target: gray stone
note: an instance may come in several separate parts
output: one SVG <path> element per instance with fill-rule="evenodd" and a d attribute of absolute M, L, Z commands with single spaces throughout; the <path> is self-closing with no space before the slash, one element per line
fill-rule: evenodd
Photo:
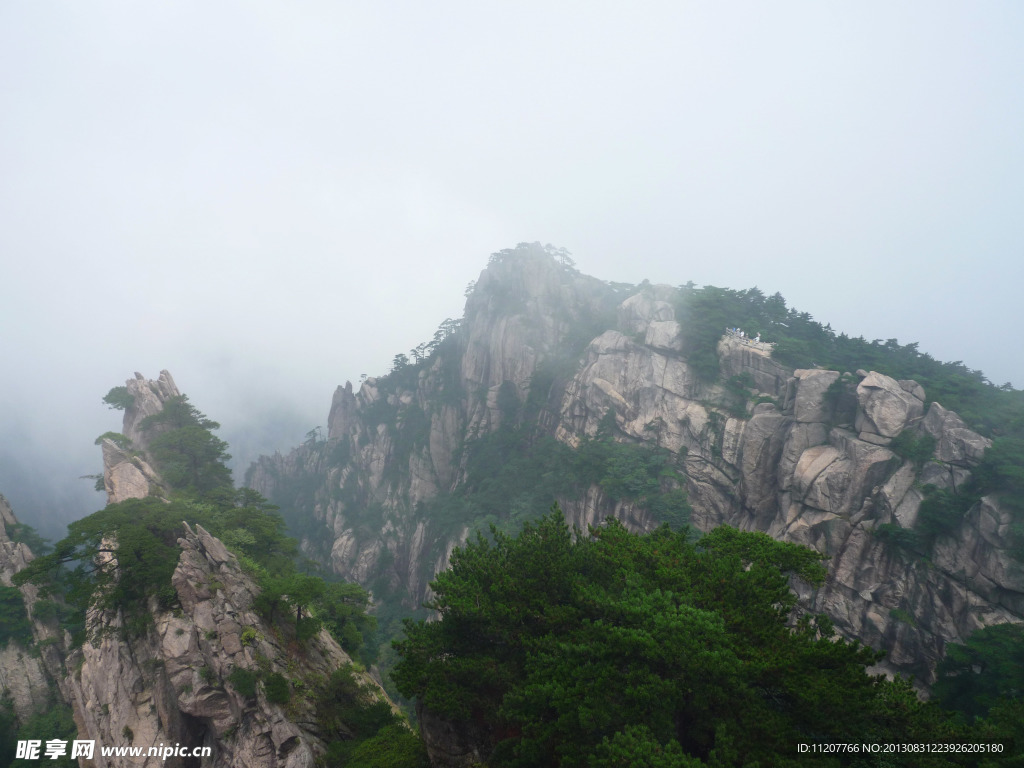
<path fill-rule="evenodd" d="M 717 346 L 722 378 L 727 379 L 733 376 L 748 375 L 753 381 L 753 389 L 774 397 L 784 395 L 790 375 L 789 370 L 772 360 L 770 348 L 752 344 L 747 344 L 733 336 L 725 335 L 719 341 Z"/>
<path fill-rule="evenodd" d="M 913 395 L 904 390 L 894 379 L 872 371 L 860 383 L 857 388 L 859 406 L 856 423 L 857 431 L 873 433 L 885 437 L 894 438 L 911 423 L 921 418 L 924 412 L 922 402 Z"/>
<path fill-rule="evenodd" d="M 669 303 L 658 299 L 646 292 L 642 292 L 634 295 L 625 300 L 618 308 L 618 327 L 624 332 L 630 334 L 644 333 L 652 322 L 675 321 L 674 311 Z"/>
<path fill-rule="evenodd" d="M 939 461 L 963 467 L 974 466 L 981 460 L 986 449 L 991 445 L 991 441 L 969 429 L 958 415 L 944 408 L 938 402 L 933 402 L 922 422 L 922 429 L 937 441 L 934 457 Z"/>
<path fill-rule="evenodd" d="M 910 673 L 927 685 L 948 642 L 960 642 L 983 623 L 1024 620 L 1024 593 L 1005 564 L 998 505 L 966 515 L 962 530 L 941 547 L 935 567 L 919 568 L 872 533 L 883 522 L 913 527 L 921 501 L 917 487 L 927 478 L 959 487 L 987 444 L 936 403 L 924 419 L 921 387 L 858 369 L 861 387 L 842 414 L 833 414 L 824 396 L 840 373 L 816 370 L 791 373 L 758 349 L 725 339 L 717 346 L 723 380 L 701 381 L 673 342 L 672 291 L 647 286 L 619 305 L 617 325 L 589 341 L 576 367 L 567 364 L 564 390 L 531 391 L 539 365 L 565 352 L 564 340 L 575 319 L 597 317 L 607 307 L 600 298 L 617 289 L 558 267 L 552 260 L 516 250 L 516 258 L 501 259 L 487 269 L 469 299 L 458 345 L 457 397 L 440 369 L 428 366 L 414 383 L 391 396 L 396 407 L 417 407 L 432 415 L 429 437 L 396 467 L 389 429 L 368 419 L 383 395 L 377 383 L 369 379 L 351 399 L 344 389 L 335 399 L 347 402 L 342 428 L 352 460 L 346 467 L 324 467 L 321 454 L 302 445 L 287 456 L 266 457 L 252 470 L 252 486 L 268 496 L 294 482 L 319 478 L 308 513 L 323 524 L 323 534 L 333 546 L 331 564 L 342 578 L 388 579 L 392 587 L 408 590 L 411 605 L 426 599 L 431 572 L 446 565 L 468 532 L 463 525 L 438 539 L 427 522 L 410 512 L 409 499 L 425 500 L 466 480 L 461 444 L 497 429 L 496 393 L 504 381 L 512 382 L 520 402 L 543 403 L 538 429 L 572 446 L 595 435 L 604 415 L 613 412 L 619 440 L 671 450 L 684 470 L 694 525 L 703 530 L 725 523 L 814 547 L 828 557 L 829 578 L 819 588 L 797 585 L 802 610 L 828 613 L 844 636 L 888 649 L 880 671 Z M 634 530 L 647 530 L 658 523 L 637 504 L 610 501 L 596 485 L 560 502 L 568 520 L 584 526 L 614 515 Z M 883 445 L 908 427 L 937 437 L 936 455 L 920 472 L 900 460 Z M 750 372 L 756 389 L 779 399 L 779 407 L 756 405 L 750 418 L 735 418 L 736 403 L 721 381 Z M 379 531 L 356 530 L 338 489 L 357 485 L 360 495 L 380 501 Z M 914 615 L 916 628 L 891 617 L 896 608 Z M 830 428 L 832 420 L 842 419 L 857 431 Z M 396 489 L 388 479 L 404 477 Z"/>
<path fill-rule="evenodd" d="M 813 422 L 827 422 L 830 417 L 830 410 L 825 398 L 825 393 L 832 384 L 839 379 L 839 373 L 835 371 L 797 369 L 794 373 L 797 383 L 793 408 L 794 416 L 798 422 L 808 423 Z"/>
<path fill-rule="evenodd" d="M 905 391 L 911 394 L 923 403 L 926 399 L 926 394 L 924 388 L 917 382 L 913 380 L 899 380 L 898 383 Z"/>
<path fill-rule="evenodd" d="M 126 387 L 133 400 L 132 405 L 124 411 L 122 433 L 138 448 L 145 450 L 152 439 L 167 429 L 164 425 L 155 425 L 144 431 L 141 424 L 147 417 L 156 415 L 162 411 L 165 402 L 181 395 L 169 372 L 163 369 L 156 380 L 148 380 L 137 371 L 133 378 L 126 381 Z"/>
<path fill-rule="evenodd" d="M 675 352 L 681 351 L 682 334 L 680 324 L 674 320 L 666 320 L 662 321 L 652 321 L 647 328 L 644 344 L 648 346 Z"/>
<path fill-rule="evenodd" d="M 102 441 L 102 450 L 104 470 L 104 485 L 109 503 L 116 503 L 134 498 L 145 498 L 163 491 L 159 476 L 149 463 L 142 458 L 120 448 L 108 438 Z"/>

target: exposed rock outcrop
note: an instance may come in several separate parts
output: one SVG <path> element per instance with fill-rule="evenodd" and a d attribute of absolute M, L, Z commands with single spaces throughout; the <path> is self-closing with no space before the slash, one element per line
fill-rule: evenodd
<path fill-rule="evenodd" d="M 104 472 L 103 477 L 108 503 L 118 503 L 124 500 L 162 494 L 165 490 L 159 476 L 147 460 L 150 442 L 168 427 L 157 424 L 143 430 L 142 423 L 145 418 L 159 414 L 167 401 L 182 396 L 169 372 L 164 369 L 156 380 L 148 380 L 141 374 L 136 372 L 133 379 L 126 380 L 126 387 L 132 403 L 124 410 L 122 433 L 129 441 L 128 447 L 119 447 L 112 439 L 104 439 L 102 443 Z"/>
<path fill-rule="evenodd" d="M 20 525 L 9 503 L 5 497 L 0 494 L 0 583 L 6 586 L 12 586 L 11 577 L 22 569 L 34 559 L 34 555 L 27 545 L 21 542 L 16 542 L 11 538 L 9 530 Z"/>
<path fill-rule="evenodd" d="M 144 498 L 151 495 L 158 495 L 164 490 L 159 476 L 146 460 L 132 451 L 120 448 L 111 439 L 105 439 L 101 442 L 104 468 L 103 477 L 108 503 L 117 503 L 133 498 Z"/>
<path fill-rule="evenodd" d="M 908 389 L 904 389 L 900 382 L 872 371 L 860 383 L 857 388 L 857 394 L 860 406 L 857 413 L 856 427 L 859 432 L 877 435 L 886 438 L 893 438 L 923 416 L 923 389 L 915 382 L 906 382 Z M 921 397 L 912 393 L 916 390 L 920 390 Z"/>
<path fill-rule="evenodd" d="M 323 527 L 305 541 L 310 554 L 322 552 L 338 574 L 369 584 L 385 581 L 415 607 L 427 596 L 427 582 L 469 531 L 442 531 L 416 515 L 417 504 L 465 480 L 464 442 L 496 429 L 510 413 L 508 395 L 532 407 L 533 428 L 575 446 L 612 418 L 621 440 L 658 445 L 685 459 L 686 485 L 698 529 L 728 524 L 810 546 L 830 557 L 828 583 L 800 596 L 804 610 L 828 612 L 842 633 L 888 651 L 885 669 L 911 672 L 928 683 L 947 642 L 961 642 L 980 625 L 1021 619 L 1024 584 L 1005 551 L 1008 519 L 994 499 L 985 499 L 966 516 L 960 530 L 940 543 L 928 563 L 895 550 L 873 533 L 882 524 L 913 527 L 922 498 L 921 483 L 958 488 L 980 459 L 989 442 L 936 402 L 925 411 L 925 391 L 918 383 L 867 371 L 789 370 L 772 359 L 770 347 L 724 336 L 717 348 L 722 375 L 718 383 L 703 382 L 681 352 L 686 331 L 675 319 L 673 288 L 647 285 L 627 292 L 584 277 L 536 249 L 522 248 L 485 269 L 469 298 L 461 328 L 446 341 L 449 346 L 407 375 L 367 380 L 355 394 L 348 384 L 334 395 L 329 443 L 302 446 L 287 456 L 265 457 L 250 470 L 249 483 L 279 504 L 303 510 Z M 613 514 L 642 531 L 657 524 L 645 512 L 604 498 L 597 487 L 576 498 L 560 500 L 570 522 L 583 525 Z M 936 451 L 921 471 L 888 448 L 905 429 L 936 438 Z M 320 537 L 329 537 L 328 547 L 317 549 Z M 418 438 L 405 440 L 414 423 Z"/>
<path fill-rule="evenodd" d="M 199 525 L 182 524 L 181 551 L 169 585 L 174 595 L 150 596 L 147 608 L 149 621 L 128 623 L 121 609 L 92 606 L 85 615 L 85 640 L 78 646 L 52 622 L 34 621 L 34 633 L 42 652 L 32 657 L 13 642 L 0 652 L 0 683 L 11 695 L 19 717 L 31 716 L 59 696 L 71 705 L 79 739 L 93 740 L 98 747 L 122 746 L 208 748 L 210 756 L 202 758 L 155 755 L 107 757 L 97 748 L 87 765 L 103 768 L 150 766 L 251 766 L 255 768 L 313 768 L 326 749 L 325 738 L 338 738 L 338 732 L 322 733 L 314 692 L 336 671 L 352 662 L 326 629 L 300 644 L 291 630 L 269 623 L 253 609 L 260 589 L 222 542 Z M 138 375 L 126 385 L 134 399 L 124 415 L 124 433 L 133 437 L 128 448 L 120 437 L 103 443 L 106 486 L 111 503 L 161 493 L 166 486 L 147 458 L 149 442 L 162 426 L 141 430 L 141 420 L 156 414 L 179 393 L 166 370 L 153 382 Z M 0 496 L 0 580 L 7 586 L 11 576 L 31 561 L 33 554 L 7 536 L 7 528 L 17 522 Z M 388 697 L 367 673 L 353 671 L 358 684 Z M 31 612 L 37 592 L 34 586 L 21 587 Z M 116 560 L 116 539 L 109 538 L 115 549 L 98 557 Z M 252 674 L 236 688 L 237 670 Z M 276 695 L 268 695 L 269 679 L 278 685 Z M 280 691 L 281 683 L 288 686 L 287 698 Z"/>
<path fill-rule="evenodd" d="M 561 265 L 542 251 L 520 248 L 513 254 L 499 254 L 481 275 L 467 301 L 465 315 L 458 330 L 443 325 L 436 340 L 444 354 L 435 355 L 427 367 L 397 371 L 387 378 L 367 378 L 354 394 L 350 383 L 336 388 L 329 417 L 329 442 L 309 443 L 284 456 L 264 457 L 250 468 L 245 482 L 278 503 L 298 491 L 302 504 L 323 527 L 325 535 L 306 537 L 305 550 L 329 563 L 341 577 L 367 584 L 379 577 L 406 593 L 408 607 L 416 607 L 426 598 L 432 573 L 447 566 L 447 557 L 469 532 L 460 529 L 442 541 L 412 518 L 418 504 L 456 486 L 464 477 L 463 441 L 491 432 L 503 422 L 502 398 L 510 396 L 522 406 L 541 377 L 551 383 L 556 360 L 570 363 L 596 334 L 616 322 L 615 309 L 622 299 L 615 288 Z M 557 421 L 557 398 L 537 402 L 548 429 Z M 411 432 L 416 432 L 417 448 L 409 452 L 403 447 Z M 369 522 L 363 512 L 370 507 L 384 516 Z M 657 295 L 672 293 L 665 285 L 654 290 Z M 653 316 L 668 316 L 663 306 Z"/>
<path fill-rule="evenodd" d="M 121 632 L 123 620 L 119 613 L 93 611 L 89 618 L 91 637 L 71 659 L 77 671 L 68 677 L 67 684 L 83 736 L 104 745 L 178 743 L 191 747 L 209 746 L 213 753 L 202 765 L 311 768 L 325 747 L 317 728 L 313 702 L 297 690 L 351 661 L 325 630 L 307 644 L 300 660 L 292 654 L 251 606 L 259 590 L 222 543 L 199 526 L 187 529 L 179 543 L 182 553 L 172 581 L 181 607 L 180 611 L 155 611 L 153 625 L 142 637 L 126 640 Z M 262 688 L 248 699 L 227 680 L 234 668 L 286 675 L 297 689 L 287 707 L 270 702 Z M 96 766 L 172 766 L 175 759 L 99 758 Z"/>
<path fill-rule="evenodd" d="M 143 430 L 142 423 L 145 418 L 159 414 L 163 409 L 166 401 L 182 396 L 168 370 L 162 370 L 156 380 L 148 380 L 140 373 L 136 372 L 133 379 L 126 380 L 126 387 L 132 399 L 131 405 L 125 409 L 122 433 L 138 448 L 145 449 L 152 437 L 160 433 L 164 427 L 157 425 L 148 430 Z"/>
<path fill-rule="evenodd" d="M 28 644 L 12 639 L 0 648 L 0 694 L 9 697 L 15 716 L 22 722 L 33 715 L 44 710 L 54 696 L 55 686 L 47 670 L 41 653 L 32 651 Z M 19 523 L 6 499 L 0 494 L 0 585 L 13 589 L 12 577 L 34 559 L 34 555 L 26 544 L 14 541 L 10 534 Z M 30 585 L 19 589 L 29 614 L 37 597 L 37 590 Z"/>
<path fill-rule="evenodd" d="M 717 346 L 723 380 L 735 376 L 749 375 L 754 383 L 754 389 L 766 395 L 776 397 L 783 394 L 787 382 L 790 377 L 790 372 L 771 358 L 770 352 L 766 345 L 759 345 L 739 339 L 731 335 L 724 335 Z"/>

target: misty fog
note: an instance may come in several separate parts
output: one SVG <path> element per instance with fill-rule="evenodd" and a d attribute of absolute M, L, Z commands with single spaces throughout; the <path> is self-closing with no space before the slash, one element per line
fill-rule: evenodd
<path fill-rule="evenodd" d="M 393 356 L 429 339 L 444 318 L 461 316 L 464 291 L 495 251 L 533 240 L 568 248 L 581 271 L 606 280 L 760 288 L 850 335 L 920 343 L 921 351 L 983 370 L 992 382 L 1024 386 L 1019 295 L 1024 278 L 1024 89 L 1024 8 L 1019 3 L 765 4 L 473 4 L 417 5 L 59 2 L 0 5 L 0 368 L 0 489 L 21 517 L 51 537 L 104 501 L 81 476 L 101 470 L 96 435 L 120 428 L 120 413 L 107 410 L 101 396 L 137 371 L 151 379 L 167 368 L 195 405 L 223 425 L 219 436 L 231 443 L 237 481 L 256 454 L 294 446 L 325 420 L 336 385 L 387 372 Z"/>

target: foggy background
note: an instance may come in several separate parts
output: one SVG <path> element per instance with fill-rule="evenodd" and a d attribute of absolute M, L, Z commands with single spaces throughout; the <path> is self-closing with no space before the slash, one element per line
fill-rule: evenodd
<path fill-rule="evenodd" d="M 983 370 L 992 382 L 1023 386 L 1021 285 L 1024 280 L 1024 5 L 1018 2 L 543 3 L 167 2 L 11 2 L 0 4 L 0 486 L 23 519 L 51 536 L 104 502 L 79 475 L 100 471 L 99 433 L 120 430 L 120 413 L 107 410 L 100 397 L 137 371 L 152 379 L 165 367 L 196 406 L 218 421 L 243 469 L 260 452 L 288 449 L 326 418 L 335 385 L 388 371 L 393 356 L 430 339 L 440 321 L 461 316 L 464 289 L 496 251 L 532 240 L 568 248 L 581 271 L 606 280 L 760 288 L 850 335 L 920 343 L 921 351 Z"/>

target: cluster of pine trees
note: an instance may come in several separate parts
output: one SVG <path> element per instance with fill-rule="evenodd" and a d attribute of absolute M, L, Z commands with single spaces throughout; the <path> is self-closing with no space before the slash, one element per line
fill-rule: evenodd
<path fill-rule="evenodd" d="M 1017 766 L 1024 743 L 1024 704 L 1010 679 L 981 695 L 955 688 L 983 719 L 971 721 L 934 703 L 921 703 L 909 682 L 870 675 L 867 671 L 883 654 L 836 638 L 826 616 L 795 618 L 791 576 L 819 585 L 825 575 L 821 556 L 805 548 L 723 526 L 694 541 L 692 533 L 663 527 L 648 535 L 633 534 L 616 521 L 575 537 L 557 510 L 513 537 L 494 531 L 491 539 L 480 536 L 453 555 L 451 567 L 434 581 L 436 621 L 407 622 L 405 639 L 395 644 L 402 658 L 392 675 L 401 690 L 438 716 L 473 727 L 489 765 L 527 768 L 715 766 Z M 866 744 L 993 744 L 996 752 L 983 754 L 798 754 L 797 744 Z M 955 681 L 977 656 L 972 654 L 952 673 Z M 1004 666 L 1021 659 L 1017 656 L 1001 658 Z"/>

